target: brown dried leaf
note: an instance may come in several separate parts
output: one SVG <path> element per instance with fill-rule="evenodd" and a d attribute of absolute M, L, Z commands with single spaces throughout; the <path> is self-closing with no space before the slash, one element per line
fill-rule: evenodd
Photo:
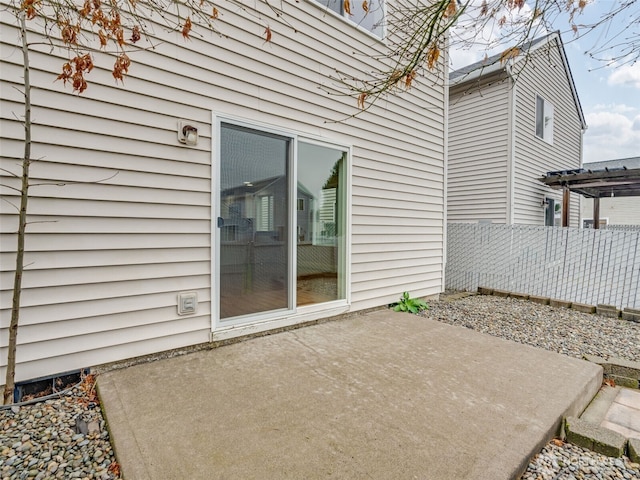
<path fill-rule="evenodd" d="M 435 66 L 437 61 L 438 61 L 440 53 L 439 49 L 435 46 L 432 46 L 429 50 L 427 54 L 427 65 L 429 69 L 433 69 Z"/>
<path fill-rule="evenodd" d="M 73 60 L 76 70 L 88 73 L 94 68 L 94 65 L 91 57 L 88 53 L 81 56 L 76 56 Z"/>
<path fill-rule="evenodd" d="M 607 385 L 611 387 L 615 387 L 616 386 L 615 381 L 611 378 L 605 378 L 603 382 L 606 386 Z"/>
<path fill-rule="evenodd" d="M 457 10 L 457 5 L 456 0 L 450 0 L 448 5 L 445 11 L 444 16 L 445 18 L 450 17 L 455 15 Z"/>
<path fill-rule="evenodd" d="M 82 94 L 87 88 L 87 83 L 84 78 L 84 74 L 82 70 L 77 70 L 74 74 L 72 78 L 73 91 L 77 91 Z"/>
<path fill-rule="evenodd" d="M 216 18 L 217 20 L 219 16 L 219 12 L 218 9 L 214 6 L 212 11 L 211 18 L 215 20 Z"/>
<path fill-rule="evenodd" d="M 360 93 L 360 94 L 357 99 L 357 104 L 360 109 L 364 110 L 365 108 L 365 101 L 367 97 L 367 93 L 364 92 Z"/>
<path fill-rule="evenodd" d="M 418 73 L 414 70 L 405 76 L 405 87 L 406 89 L 410 89 L 412 85 L 413 81 L 416 77 Z"/>
<path fill-rule="evenodd" d="M 116 42 L 117 42 L 119 46 L 124 46 L 126 43 L 124 37 L 124 28 L 120 27 L 116 29 L 114 33 L 115 33 Z"/>
<path fill-rule="evenodd" d="M 344 10 L 348 15 L 352 15 L 351 9 L 350 0 L 343 0 L 343 6 Z"/>
<path fill-rule="evenodd" d="M 509 60 L 510 59 L 517 57 L 520 53 L 520 49 L 517 47 L 511 47 L 503 52 L 500 57 L 500 63 L 503 64 Z"/>
<path fill-rule="evenodd" d="M 270 28 L 270 27 L 267 26 L 265 29 L 264 33 L 265 37 L 265 42 L 271 42 L 272 38 L 272 32 Z"/>
<path fill-rule="evenodd" d="M 98 32 L 98 37 L 100 42 L 100 46 L 101 48 L 105 48 L 107 45 L 109 36 L 108 38 L 108 36 L 104 30 L 100 29 Z"/>
<path fill-rule="evenodd" d="M 55 79 L 58 80 L 63 80 L 63 84 L 67 85 L 66 84 L 66 83 L 71 77 L 73 73 L 73 70 L 71 65 L 69 62 L 65 62 L 67 63 L 64 63 L 62 69 L 62 73 Z"/>
<path fill-rule="evenodd" d="M 107 22 L 104 16 L 104 14 L 102 10 L 95 10 L 91 18 L 91 23 L 95 25 L 98 22 L 100 26 L 105 27 Z"/>
<path fill-rule="evenodd" d="M 368 0 L 363 0 L 362 4 L 362 8 L 365 13 L 365 14 L 369 12 L 369 5 Z"/>
<path fill-rule="evenodd" d="M 122 29 L 121 19 L 120 15 L 118 11 L 116 11 L 112 13 L 112 19 L 107 21 L 108 25 L 108 27 L 112 32 L 115 36 L 117 32 L 117 31 Z"/>
<path fill-rule="evenodd" d="M 24 11 L 26 15 L 26 19 L 29 20 L 34 19 L 37 14 L 37 9 L 40 3 L 40 0 L 24 0 L 21 4 L 20 8 Z"/>
<path fill-rule="evenodd" d="M 119 477 L 121 473 L 119 464 L 115 461 L 112 461 L 108 468 L 108 472 L 109 472 L 115 477 Z"/>
<path fill-rule="evenodd" d="M 97 374 L 87 374 L 84 378 L 82 383 L 80 387 L 83 391 L 89 402 L 99 403 L 99 398 L 96 391 L 95 387 L 97 380 Z"/>
<path fill-rule="evenodd" d="M 137 25 L 133 27 L 132 31 L 132 35 L 130 39 L 131 43 L 135 43 L 141 39 L 141 35 L 139 26 Z"/>
<path fill-rule="evenodd" d="M 78 11 L 79 15 L 84 18 L 88 17 L 91 12 L 92 8 L 92 5 L 89 0 L 85 0 L 84 5 L 83 3 L 83 8 Z"/>
<path fill-rule="evenodd" d="M 112 72 L 113 77 L 117 80 L 124 81 L 124 75 L 127 74 L 131 63 L 129 58 L 124 52 L 116 59 Z"/>
<path fill-rule="evenodd" d="M 71 45 L 77 45 L 77 36 L 80 28 L 76 25 L 72 25 L 68 23 L 61 25 L 61 36 L 64 43 Z"/>
<path fill-rule="evenodd" d="M 185 39 L 189 39 L 189 35 L 192 28 L 192 23 L 189 16 L 187 18 L 182 29 L 182 34 Z"/>

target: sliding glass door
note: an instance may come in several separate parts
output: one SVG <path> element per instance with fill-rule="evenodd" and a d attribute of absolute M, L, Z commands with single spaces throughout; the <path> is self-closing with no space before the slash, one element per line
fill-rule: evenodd
<path fill-rule="evenodd" d="M 291 139 L 228 124 L 221 124 L 220 178 L 219 197 L 220 213 L 216 223 L 219 230 L 219 284 L 220 318 L 224 319 L 267 311 L 289 308 L 289 256 L 289 196 Z"/>
<path fill-rule="evenodd" d="M 217 228 L 217 254 L 216 271 L 220 322 L 247 323 L 268 312 L 293 311 L 300 307 L 339 301 L 346 302 L 347 180 L 347 153 L 345 149 L 229 123 L 221 122 L 219 132 L 218 215 L 214 222 Z"/>
<path fill-rule="evenodd" d="M 345 172 L 346 152 L 332 147 L 301 142 L 298 147 L 297 224 L 296 246 L 297 264 L 296 272 L 297 304 L 299 306 L 345 299 L 345 260 L 346 177 Z"/>

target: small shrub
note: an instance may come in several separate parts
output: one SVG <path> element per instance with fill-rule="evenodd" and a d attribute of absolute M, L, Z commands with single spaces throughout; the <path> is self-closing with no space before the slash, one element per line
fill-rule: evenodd
<path fill-rule="evenodd" d="M 399 302 L 390 305 L 393 310 L 397 312 L 409 312 L 415 314 L 419 313 L 420 311 L 427 310 L 429 307 L 427 303 L 420 299 L 415 298 L 411 298 L 408 292 L 404 292 L 400 298 Z"/>

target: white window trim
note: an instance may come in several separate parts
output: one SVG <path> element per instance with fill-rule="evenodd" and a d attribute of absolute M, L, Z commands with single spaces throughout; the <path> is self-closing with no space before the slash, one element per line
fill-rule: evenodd
<path fill-rule="evenodd" d="M 385 2 L 383 6 L 383 15 L 382 36 L 378 36 L 366 28 L 354 21 L 350 19 L 348 14 L 344 14 L 342 15 L 330 9 L 327 5 L 323 5 L 321 0 L 308 0 L 308 3 L 310 3 L 320 10 L 325 14 L 335 17 L 355 28 L 359 31 L 364 33 L 373 39 L 377 40 L 379 42 L 386 44 L 387 32 L 386 20 L 387 18 L 387 0 Z"/>
<path fill-rule="evenodd" d="M 351 283 L 352 179 L 352 145 L 342 143 L 290 130 L 277 128 L 260 122 L 248 121 L 238 117 L 212 112 L 211 213 L 211 342 L 294 325 L 348 312 L 351 304 Z M 346 152 L 346 186 L 345 264 L 345 298 L 329 302 L 302 306 L 296 306 L 294 291 L 290 291 L 292 309 L 281 310 L 240 317 L 232 321 L 221 322 L 219 308 L 219 273 L 217 269 L 220 264 L 219 234 L 215 219 L 220 216 L 220 204 L 219 197 L 220 181 L 218 173 L 220 162 L 220 151 L 219 144 L 221 123 L 227 123 L 290 138 L 293 146 L 292 151 L 293 159 L 291 182 L 294 186 L 297 182 L 298 146 L 300 142 L 342 150 Z M 290 195 L 290 215 L 294 224 L 297 216 L 297 195 Z M 294 279 L 297 267 L 295 249 L 290 248 L 290 274 Z M 296 243 L 296 228 L 291 228 L 289 234 L 291 245 Z"/>
<path fill-rule="evenodd" d="M 553 145 L 553 141 L 555 124 L 555 110 L 553 104 L 540 94 L 535 94 L 534 107 L 535 120 L 534 125 L 534 131 L 535 137 L 542 140 L 551 145 Z M 542 136 L 538 135 L 537 127 L 538 113 L 538 98 L 542 99 L 543 110 L 542 114 L 543 118 Z M 551 121 L 551 125 L 548 129 L 545 121 L 549 116 L 547 113 L 547 108 L 551 109 L 550 115 Z"/>

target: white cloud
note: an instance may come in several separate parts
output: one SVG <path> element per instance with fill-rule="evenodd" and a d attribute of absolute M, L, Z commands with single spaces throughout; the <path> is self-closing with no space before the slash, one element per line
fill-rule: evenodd
<path fill-rule="evenodd" d="M 630 65 L 629 64 L 616 67 L 610 75 L 609 75 L 607 83 L 611 86 L 618 85 L 628 86 L 640 89 L 640 62 Z"/>
<path fill-rule="evenodd" d="M 584 136 L 584 161 L 589 162 L 637 156 L 639 154 L 638 145 L 640 145 L 640 112 L 637 108 L 621 105 L 613 105 L 608 108 L 601 104 L 598 110 L 585 116 L 589 127 Z"/>
<path fill-rule="evenodd" d="M 632 115 L 638 112 L 638 107 L 622 104 L 597 104 L 592 108 L 598 112 L 602 111 L 603 112 L 611 112 L 623 114 L 628 114 Z"/>

